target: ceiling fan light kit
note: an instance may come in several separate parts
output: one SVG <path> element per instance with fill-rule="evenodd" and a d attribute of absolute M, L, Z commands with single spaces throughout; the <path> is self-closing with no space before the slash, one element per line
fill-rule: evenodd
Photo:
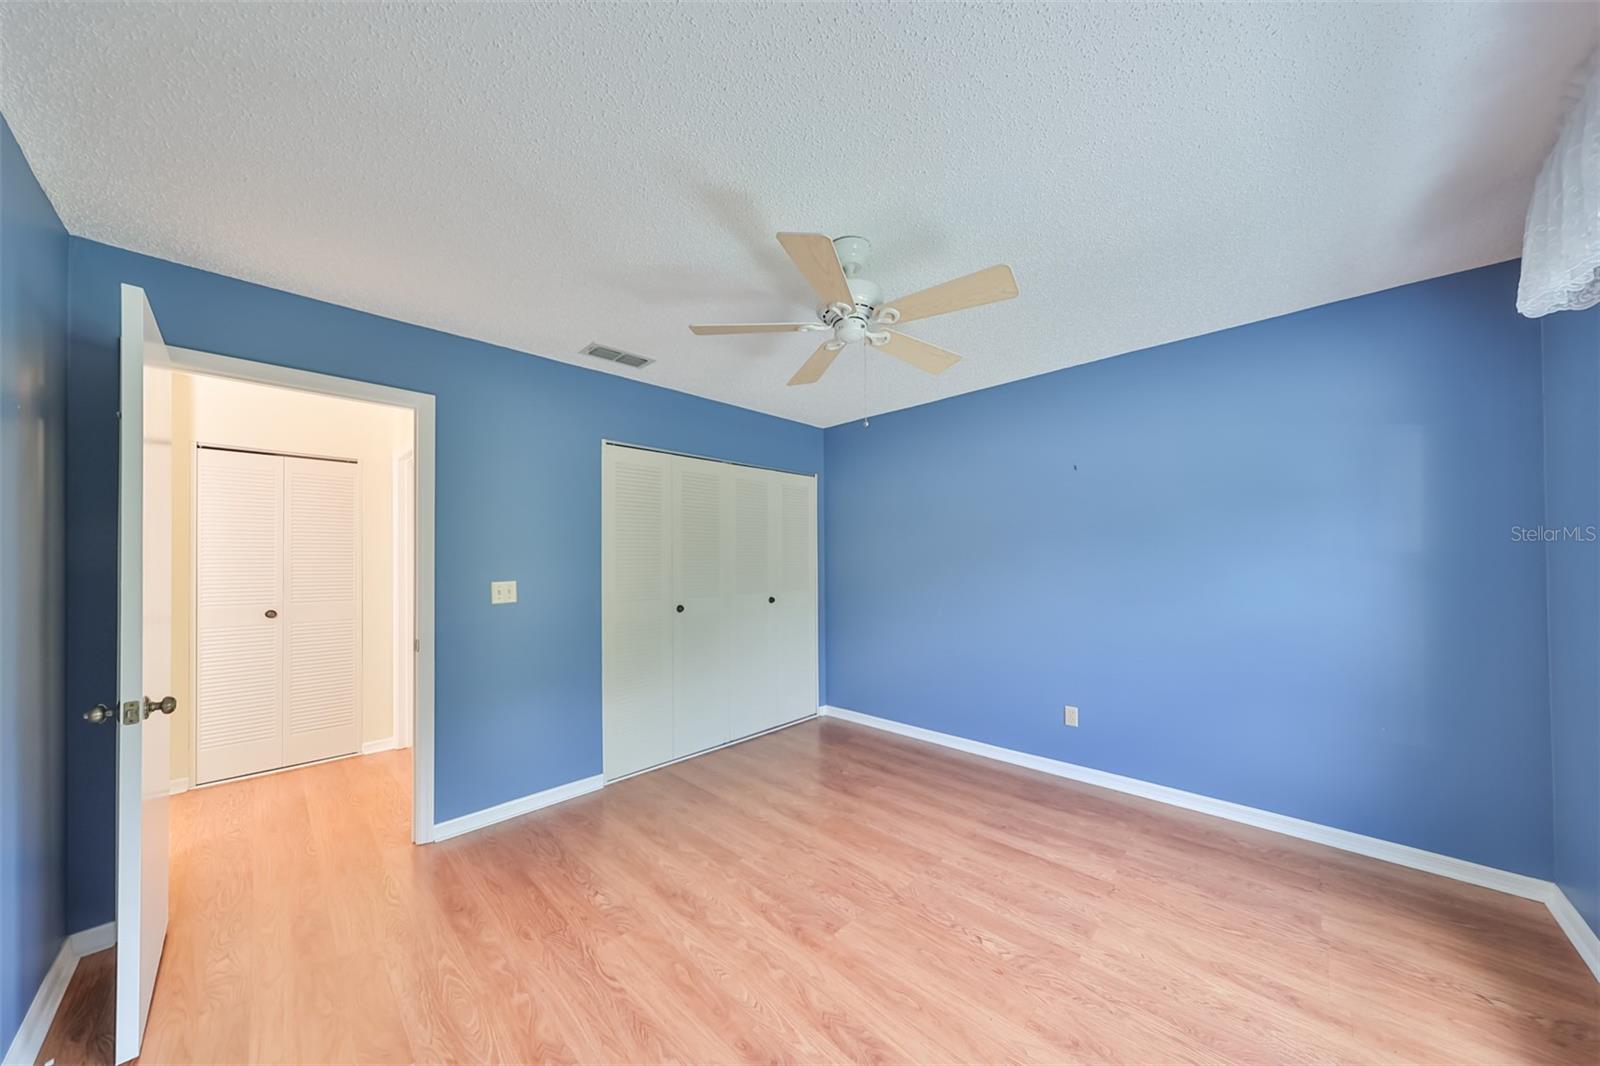
<path fill-rule="evenodd" d="M 823 234 L 779 233 L 777 239 L 822 303 L 816 321 L 804 323 L 759 323 L 736 325 L 691 325 L 696 336 L 777 332 L 832 332 L 832 338 L 821 345 L 787 383 L 793 385 L 815 383 L 832 364 L 840 350 L 855 342 L 873 347 L 929 373 L 942 373 L 961 357 L 888 327 L 900 323 L 1014 298 L 1019 293 L 1010 267 L 999 264 L 884 304 L 879 285 L 860 274 L 872 246 L 866 238 L 853 235 L 830 239 Z"/>

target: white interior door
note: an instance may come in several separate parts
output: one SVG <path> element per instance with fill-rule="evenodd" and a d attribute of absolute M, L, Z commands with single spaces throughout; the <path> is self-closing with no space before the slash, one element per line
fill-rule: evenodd
<path fill-rule="evenodd" d="M 162 648 L 170 649 L 170 617 L 171 537 L 170 462 L 165 479 L 159 472 L 162 441 L 170 448 L 170 374 L 163 369 L 168 361 L 159 328 L 142 289 L 122 285 L 119 370 L 118 619 L 117 683 L 120 702 L 108 720 L 117 723 L 115 1061 L 121 1063 L 138 1056 L 167 928 L 168 882 L 168 807 L 171 704 L 161 713 L 166 691 L 148 688 L 169 681 L 170 654 L 163 665 Z M 165 613 L 166 636 L 154 631 L 147 647 L 145 624 L 159 631 Z M 147 500 L 146 471 L 152 476 Z M 148 395 L 150 424 L 145 425 Z"/>
<path fill-rule="evenodd" d="M 360 577 L 358 563 L 359 503 L 356 463 L 284 456 L 283 519 L 286 563 L 282 607 L 285 649 L 283 765 L 293 765 L 358 752 L 361 738 L 360 673 Z"/>
<path fill-rule="evenodd" d="M 196 691 L 195 738 L 196 784 L 203 784 L 283 766 L 283 692 L 284 636 L 281 616 L 284 548 L 282 509 L 284 468 L 281 456 L 203 447 L 197 456 Z"/>
<path fill-rule="evenodd" d="M 612 780 L 673 758 L 673 652 L 674 602 L 672 598 L 669 513 L 671 484 L 670 457 L 658 453 L 607 444 L 602 450 L 603 769 L 606 777 Z"/>
<path fill-rule="evenodd" d="M 669 457 L 671 480 L 671 543 L 674 610 L 673 657 L 673 755 L 680 757 L 728 742 L 732 737 L 733 645 L 735 637 L 726 570 L 731 522 L 727 465 L 682 457 Z"/>

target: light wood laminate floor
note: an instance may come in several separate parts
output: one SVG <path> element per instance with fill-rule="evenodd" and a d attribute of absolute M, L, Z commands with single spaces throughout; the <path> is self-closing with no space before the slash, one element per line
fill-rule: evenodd
<path fill-rule="evenodd" d="M 425 849 L 408 844 L 409 754 L 398 751 L 183 794 L 173 800 L 172 922 L 147 1033 L 144 1062 L 741 1061 L 1600 1062 L 1600 987 L 1540 904 L 834 721 L 814 721 L 614 785 L 592 795 Z M 86 959 L 45 1048 L 61 1062 L 106 1060 L 110 965 Z"/>

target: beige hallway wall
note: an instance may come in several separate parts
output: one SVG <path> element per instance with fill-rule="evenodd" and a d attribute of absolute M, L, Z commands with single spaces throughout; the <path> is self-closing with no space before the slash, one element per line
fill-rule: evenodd
<path fill-rule="evenodd" d="M 173 686 L 180 705 L 172 729 L 172 772 L 174 779 L 192 780 L 194 516 L 195 454 L 198 443 L 356 460 L 360 468 L 361 634 L 361 703 L 363 744 L 375 744 L 393 736 L 395 671 L 393 497 L 396 458 L 412 448 L 412 413 L 384 406 L 208 376 L 175 373 L 173 387 Z"/>

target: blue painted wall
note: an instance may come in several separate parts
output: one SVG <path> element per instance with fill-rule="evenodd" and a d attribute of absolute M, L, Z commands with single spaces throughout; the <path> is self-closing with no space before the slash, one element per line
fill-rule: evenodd
<path fill-rule="evenodd" d="M 821 472 L 823 433 L 815 428 L 358 312 L 73 238 L 71 249 L 71 392 L 69 398 L 69 705 L 89 706 L 112 693 L 114 677 L 114 548 L 116 349 L 119 282 L 143 286 L 169 343 L 432 393 L 436 396 L 436 816 L 445 820 L 601 771 L 599 486 L 602 437 L 803 472 Z M 110 918 L 111 825 L 113 733 L 74 723 L 69 735 L 69 920 L 75 929 Z M 499 577 L 520 581 L 520 604 L 490 608 L 487 583 Z"/>
<path fill-rule="evenodd" d="M 1557 539 L 1546 541 L 1554 834 L 1554 878 L 1589 925 L 1600 935 L 1600 542 L 1589 539 L 1590 531 L 1600 528 L 1600 306 L 1581 312 L 1561 312 L 1540 319 L 1543 329 L 1546 500 L 1543 523 Z M 1575 538 L 1559 531 L 1577 529 Z"/>
<path fill-rule="evenodd" d="M 1513 525 L 1539 525 L 1543 511 L 1539 325 L 1514 313 L 1517 265 L 1508 262 L 1061 371 L 826 431 L 827 700 L 834 705 L 1245 804 L 1532 875 L 1549 877 L 1552 859 L 1543 551 L 1512 539 Z M 1080 728 L 1062 726 L 1062 705 L 1082 707 Z"/>
<path fill-rule="evenodd" d="M 4 120 L 0 116 L 0 1054 L 9 1045 L 64 937 L 64 748 L 63 565 L 65 540 L 63 506 L 68 236 Z"/>
<path fill-rule="evenodd" d="M 451 818 L 599 770 L 598 445 L 602 436 L 810 472 L 823 469 L 825 680 L 829 702 L 1541 876 L 1553 873 L 1551 739 L 1543 550 L 1511 535 L 1544 520 L 1540 326 L 1512 314 L 1516 264 L 1503 264 L 1116 358 L 820 433 L 814 429 L 74 239 L 70 242 L 71 368 L 68 527 L 69 707 L 103 700 L 113 681 L 114 526 L 104 500 L 114 495 L 116 284 L 143 285 L 172 343 L 431 392 L 438 400 L 438 817 Z M 111 735 L 69 722 L 69 928 L 109 918 Z M 526 590 L 517 608 L 489 608 L 482 588 L 492 577 L 516 577 Z M 1063 702 L 1083 706 L 1081 729 L 1059 725 Z"/>

